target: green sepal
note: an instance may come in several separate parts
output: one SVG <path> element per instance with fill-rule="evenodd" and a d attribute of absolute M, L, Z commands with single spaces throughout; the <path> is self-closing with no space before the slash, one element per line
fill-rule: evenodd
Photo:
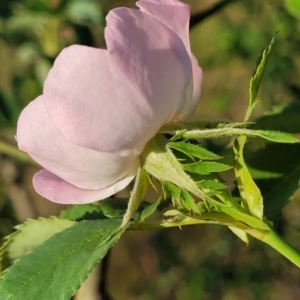
<path fill-rule="evenodd" d="M 146 192 L 148 188 L 149 184 L 148 176 L 145 170 L 140 167 L 139 166 L 138 171 L 135 180 L 134 186 L 131 192 L 130 198 L 128 202 L 128 206 L 123 218 L 122 225 L 121 223 L 121 228 L 125 227 L 130 221 L 130 220 L 133 216 L 134 215 L 143 199 Z"/>
<path fill-rule="evenodd" d="M 169 196 L 170 197 L 172 201 L 173 206 L 179 209 L 183 209 L 183 207 L 181 201 L 181 197 L 180 188 L 179 188 L 171 183 L 169 182 L 161 182 L 163 190 L 164 199 L 167 200 Z"/>
<path fill-rule="evenodd" d="M 173 184 L 182 189 L 185 189 L 190 192 L 204 201 L 210 201 L 209 197 L 199 189 L 197 185 L 187 173 L 183 170 L 183 166 L 179 163 L 177 159 L 172 152 L 168 147 L 168 141 L 163 135 L 157 134 L 153 139 L 149 141 L 144 151 L 141 156 L 142 160 L 142 165 L 145 170 L 150 174 L 157 179 L 162 182 L 169 182 Z"/>

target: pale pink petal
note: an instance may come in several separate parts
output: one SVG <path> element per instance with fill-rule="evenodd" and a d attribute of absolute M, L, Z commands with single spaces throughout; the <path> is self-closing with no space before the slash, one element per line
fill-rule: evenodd
<path fill-rule="evenodd" d="M 182 111 L 182 112 L 178 117 L 178 119 L 182 120 L 187 119 L 193 114 L 197 107 L 199 103 L 201 91 L 202 78 L 203 78 L 202 70 L 199 66 L 197 60 L 191 52 L 191 59 L 193 71 L 193 79 L 191 83 L 193 87 L 193 93 L 191 98 L 187 102 L 185 107 Z"/>
<path fill-rule="evenodd" d="M 185 45 L 187 49 L 190 49 L 189 34 L 189 29 L 190 9 L 189 5 L 185 4 L 180 1 L 174 0 L 140 0 L 135 4 L 139 7 L 141 11 L 150 15 L 167 26 L 177 34 L 181 38 Z"/>
<path fill-rule="evenodd" d="M 167 26 L 177 34 L 182 40 L 185 45 L 187 52 L 189 53 L 192 64 L 193 74 L 193 78 L 190 83 L 188 88 L 190 91 L 186 94 L 192 93 L 192 96 L 188 97 L 186 104 L 181 113 L 174 121 L 177 121 L 181 119 L 186 119 L 191 116 L 197 107 L 199 103 L 202 79 L 202 71 L 198 64 L 197 60 L 191 52 L 190 46 L 189 35 L 189 28 L 190 10 L 189 6 L 185 4 L 180 1 L 174 0 L 141 0 L 137 2 L 137 4 L 141 11 L 150 15 Z"/>
<path fill-rule="evenodd" d="M 105 30 L 105 36 L 109 54 L 108 57 L 112 73 L 120 80 L 127 80 L 135 90 L 139 92 L 142 98 L 146 99 L 151 106 L 156 117 L 152 119 L 160 126 L 175 119 L 181 112 L 185 106 L 187 99 L 191 97 L 191 92 L 188 88 L 192 75 L 192 68 L 190 59 L 187 51 L 181 38 L 172 30 L 152 16 L 139 11 L 125 8 L 118 8 L 111 11 L 107 17 L 107 26 Z"/>
<path fill-rule="evenodd" d="M 137 91 L 131 87 L 126 78 L 117 79 L 111 72 L 108 63 L 108 54 L 106 50 L 76 45 L 64 49 L 57 58 L 45 81 L 43 98 L 50 118 L 61 133 L 71 142 L 80 146 L 103 152 L 110 152 L 122 155 L 137 155 L 141 153 L 146 142 L 157 132 L 163 121 L 158 118 L 153 123 L 154 114 L 153 109 Z"/>
<path fill-rule="evenodd" d="M 98 189 L 110 187 L 119 181 L 127 177 L 132 177 L 132 172 L 136 172 L 138 163 L 138 157 L 134 156 L 120 156 L 109 153 L 99 152 L 72 144 L 60 133 L 49 118 L 43 100 L 43 96 L 40 96 L 29 104 L 23 111 L 18 121 L 17 135 L 18 145 L 20 149 L 28 153 L 36 161 L 49 171 L 76 186 L 82 188 L 97 190 Z"/>
<path fill-rule="evenodd" d="M 106 188 L 97 190 L 93 190 L 81 189 L 72 185 L 46 170 L 41 170 L 40 172 L 36 173 L 33 179 L 33 184 L 36 191 L 42 196 L 54 202 L 64 204 L 83 204 L 97 201 L 97 200 L 106 198 L 116 193 L 126 187 L 130 182 L 134 178 L 135 174 L 131 174 L 131 176 L 127 177 L 113 185 Z"/>

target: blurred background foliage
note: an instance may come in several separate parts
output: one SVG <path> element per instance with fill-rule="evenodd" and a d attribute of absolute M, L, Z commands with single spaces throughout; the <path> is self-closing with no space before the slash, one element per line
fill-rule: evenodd
<path fill-rule="evenodd" d="M 128 232 L 113 249 L 108 274 L 108 289 L 114 299 L 173 299 L 185 300 L 208 299 L 234 300 L 239 299 L 299 299 L 300 289 L 300 274 L 298 269 L 271 249 L 253 239 L 248 247 L 235 237 L 224 227 L 204 226 L 148 232 Z M 23 107 L 41 93 L 44 79 L 61 49 L 73 43 L 105 48 L 104 31 L 106 14 L 110 9 L 120 6 L 134 7 L 134 0 L 8 0 L 0 2 L 0 207 L 0 238 L 9 233 L 14 225 L 27 219 L 56 214 L 64 207 L 42 199 L 32 190 L 31 178 L 38 168 L 23 154 L 17 151 L 14 136 L 17 119 Z M 203 91 L 197 114 L 207 121 L 207 126 L 218 120 L 242 121 L 248 101 L 248 87 L 257 57 L 268 44 L 274 34 L 278 31 L 273 54 L 259 94 L 262 100 L 254 112 L 255 128 L 283 130 L 296 134 L 300 132 L 300 0 L 241 0 L 228 2 L 222 9 L 195 25 L 190 32 L 192 49 L 204 71 Z M 300 251 L 300 203 L 296 193 L 300 176 L 300 145 L 275 145 L 256 142 L 249 144 L 246 150 L 249 166 L 265 196 L 266 214 L 286 241 Z M 208 147 L 230 159 L 229 149 L 230 139 L 206 142 Z M 217 2 L 210 0 L 189 0 L 192 15 L 204 12 Z M 229 174 L 228 182 L 235 186 Z"/>

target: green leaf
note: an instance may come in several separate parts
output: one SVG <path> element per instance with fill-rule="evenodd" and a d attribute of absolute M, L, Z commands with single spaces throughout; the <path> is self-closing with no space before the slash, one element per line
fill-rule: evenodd
<path fill-rule="evenodd" d="M 81 25 L 88 24 L 92 24 L 99 25 L 103 24 L 104 20 L 103 15 L 101 11 L 101 9 L 96 1 L 89 1 L 76 0 L 68 2 L 68 3 L 66 7 L 66 12 L 70 20 L 76 23 L 83 24 Z"/>
<path fill-rule="evenodd" d="M 222 202 L 228 206 L 235 207 L 235 208 L 239 208 L 240 206 L 239 201 L 240 203 L 239 198 L 237 199 L 233 197 L 229 194 L 225 192 L 220 192 L 216 193 L 217 198 L 221 200 Z"/>
<path fill-rule="evenodd" d="M 206 190 L 219 190 L 226 189 L 227 187 L 227 186 L 220 182 L 215 180 L 204 180 L 202 181 L 197 183 L 197 184 L 201 189 Z"/>
<path fill-rule="evenodd" d="M 128 203 L 128 199 L 118 198 L 107 198 L 109 199 L 102 200 L 98 202 L 89 204 L 75 205 L 71 206 L 64 210 L 60 214 L 60 218 L 64 218 L 77 221 L 86 220 L 102 219 L 109 218 L 114 218 L 123 217 L 127 207 Z"/>
<path fill-rule="evenodd" d="M 285 6 L 287 10 L 288 10 L 290 14 L 299 19 L 300 19 L 300 4 L 299 0 L 285 0 Z"/>
<path fill-rule="evenodd" d="M 267 48 L 264 50 L 261 56 L 258 61 L 258 63 L 250 82 L 249 93 L 249 102 L 244 121 L 247 122 L 253 110 L 257 103 L 257 96 L 260 85 L 268 62 L 269 61 L 272 47 L 275 41 L 275 36 L 274 36 L 271 41 Z"/>
<path fill-rule="evenodd" d="M 169 147 L 177 150 L 185 154 L 190 157 L 195 157 L 206 160 L 211 160 L 220 159 L 221 157 L 203 148 L 198 145 L 182 142 L 170 142 L 168 145 Z"/>
<path fill-rule="evenodd" d="M 180 189 L 176 186 L 169 182 L 162 182 L 162 186 L 165 200 L 170 196 L 171 197 L 173 206 L 179 209 L 182 209 L 183 207 L 181 201 L 181 196 Z"/>
<path fill-rule="evenodd" d="M 82 221 L 53 236 L 28 254 L 22 257 L 12 266 L 5 272 L 0 281 L 0 294 L 2 300 L 36 299 L 43 300 L 57 299 L 58 300 L 69 300 L 75 293 L 88 276 L 95 265 L 100 262 L 107 252 L 118 240 L 125 230 L 115 232 L 121 223 L 121 219 L 108 219 L 106 220 Z"/>
<path fill-rule="evenodd" d="M 247 233 L 245 231 L 238 228 L 233 227 L 229 226 L 227 227 L 238 237 L 244 242 L 248 245 L 249 245 L 249 241 Z"/>
<path fill-rule="evenodd" d="M 69 207 L 62 211 L 61 212 L 59 216 L 61 218 L 63 218 L 76 221 L 80 221 L 84 219 L 90 219 L 90 216 L 97 215 L 98 218 L 104 218 L 104 216 L 99 206 L 94 204 L 83 204 L 81 205 L 73 205 Z"/>
<path fill-rule="evenodd" d="M 246 160 L 250 168 L 250 170 L 255 169 L 253 175 L 263 195 L 265 208 L 265 214 L 269 217 L 274 218 L 274 215 L 278 214 L 284 205 L 285 206 L 291 200 L 294 193 L 299 188 L 300 172 L 300 144 L 290 144 L 286 145 L 282 144 L 267 144 L 265 148 L 261 149 L 253 153 L 250 158 Z"/>
<path fill-rule="evenodd" d="M 75 224 L 75 222 L 69 220 L 59 219 L 55 217 L 49 218 L 40 218 L 36 220 L 29 220 L 22 224 L 15 227 L 16 231 L 10 235 L 6 237 L 4 242 L 0 249 L 0 265 L 2 266 L 0 270 L 2 272 L 5 266 L 3 259 L 8 258 L 12 262 L 24 255 L 41 244 L 55 234 Z"/>
<path fill-rule="evenodd" d="M 243 203 L 245 207 L 249 209 L 253 216 L 255 216 L 261 220 L 263 216 L 263 199 L 261 195 L 260 191 L 253 180 L 244 160 L 243 151 L 246 140 L 246 136 L 241 136 L 236 139 L 233 149 L 235 156 L 235 167 L 234 169 L 238 186 Z"/>
<path fill-rule="evenodd" d="M 199 214 L 200 214 L 199 208 L 197 206 L 194 199 L 185 189 L 181 190 L 181 200 L 183 207 L 193 215 L 194 213 Z"/>
<path fill-rule="evenodd" d="M 226 171 L 230 169 L 232 169 L 232 167 L 221 163 L 213 162 L 195 162 L 197 163 L 187 164 L 183 166 L 186 171 L 202 174 L 204 175 L 207 174 L 215 172 L 221 172 Z"/>
<path fill-rule="evenodd" d="M 135 181 L 133 189 L 131 192 L 131 195 L 129 200 L 127 209 L 122 221 L 121 228 L 122 228 L 127 225 L 130 221 L 134 214 L 137 210 L 139 206 L 142 201 L 145 194 L 148 188 L 149 184 L 148 176 L 145 170 L 140 167 L 139 166 Z"/>
<path fill-rule="evenodd" d="M 246 210 L 241 207 L 231 207 L 225 204 L 219 202 L 215 204 L 215 207 L 217 207 L 219 211 L 224 213 L 229 216 L 245 224 L 254 229 L 263 230 L 270 230 L 269 226 L 262 221 L 250 215 L 249 214 Z"/>
<path fill-rule="evenodd" d="M 160 196 L 157 200 L 142 210 L 140 214 L 140 218 L 138 218 L 142 221 L 143 221 L 155 212 L 155 211 L 161 202 L 163 198 L 163 196 Z"/>
<path fill-rule="evenodd" d="M 299 139 L 290 134 L 282 132 L 272 131 L 257 130 L 256 132 L 258 135 L 259 136 L 273 142 L 282 143 L 295 143 L 299 142 Z"/>

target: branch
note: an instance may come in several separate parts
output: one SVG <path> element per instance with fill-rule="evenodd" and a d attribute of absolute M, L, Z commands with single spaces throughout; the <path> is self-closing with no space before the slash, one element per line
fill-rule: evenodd
<path fill-rule="evenodd" d="M 191 16 L 190 21 L 190 29 L 210 16 L 219 11 L 223 8 L 225 8 L 225 6 L 231 2 L 233 2 L 233 0 L 224 0 L 217 3 L 210 8 L 205 11 L 199 13 Z"/>

